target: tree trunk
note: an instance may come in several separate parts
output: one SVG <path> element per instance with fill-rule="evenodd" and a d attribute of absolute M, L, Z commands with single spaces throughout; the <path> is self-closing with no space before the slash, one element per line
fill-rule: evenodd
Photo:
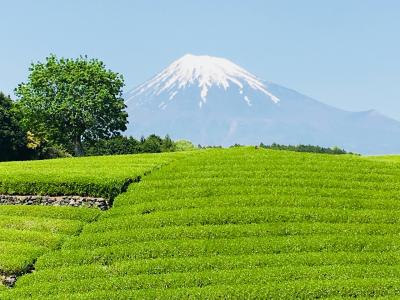
<path fill-rule="evenodd" d="M 74 150 L 75 156 L 82 156 L 84 155 L 84 151 L 82 146 L 81 137 L 82 136 L 77 136 L 74 141 Z"/>

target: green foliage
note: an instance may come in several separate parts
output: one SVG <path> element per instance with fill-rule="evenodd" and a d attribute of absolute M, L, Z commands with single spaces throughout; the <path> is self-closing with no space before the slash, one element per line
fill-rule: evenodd
<path fill-rule="evenodd" d="M 24 146 L 26 145 L 25 134 L 20 125 L 17 112 L 16 112 L 13 101 L 11 99 L 0 92 L 0 161 L 14 160 L 21 159 L 25 159 L 28 155 L 28 149 Z"/>
<path fill-rule="evenodd" d="M 317 146 L 309 145 L 301 145 L 301 144 L 296 146 L 290 145 L 282 145 L 274 143 L 270 145 L 265 145 L 261 142 L 260 147 L 263 148 L 277 150 L 283 150 L 301 152 L 321 153 L 328 154 L 354 154 L 350 152 L 347 152 L 344 150 L 336 146 L 329 148 Z"/>
<path fill-rule="evenodd" d="M 201 272 L 249 269 L 268 268 L 277 270 L 289 266 L 299 269 L 302 267 L 315 267 L 349 265 L 355 266 L 360 265 L 386 265 L 390 263 L 397 266 L 400 262 L 399 258 L 394 252 L 376 253 L 372 252 L 350 253 L 338 252 L 340 253 L 328 252 L 306 252 L 302 253 L 283 253 L 278 255 L 274 254 L 224 255 L 195 257 L 142 259 L 126 261 L 121 261 L 105 266 L 97 263 L 59 268 L 41 270 L 36 274 L 22 277 L 18 284 L 21 287 L 33 285 L 41 282 L 59 282 L 63 280 L 73 280 L 78 277 L 81 279 L 90 279 L 94 278 L 99 279 L 107 277 L 111 275 L 117 276 L 128 275 L 126 276 L 141 275 L 159 275 L 177 272 Z"/>
<path fill-rule="evenodd" d="M 400 256 L 399 226 L 400 218 L 400 169 L 398 164 L 375 161 L 355 156 L 340 156 L 265 150 L 246 147 L 235 147 L 231 149 L 213 149 L 189 152 L 147 176 L 138 184 L 132 184 L 126 192 L 115 199 L 113 208 L 106 212 L 96 221 L 85 226 L 79 236 L 66 240 L 58 251 L 48 252 L 37 260 L 36 272 L 21 277 L 12 291 L 0 293 L 0 297 L 6 299 L 42 298 L 49 299 L 106 299 L 145 298 L 170 299 L 203 298 L 264 299 L 323 298 L 399 296 Z M 43 237 L 48 244 L 53 242 Z"/>
<path fill-rule="evenodd" d="M 176 150 L 175 144 L 168 135 L 163 139 L 160 137 L 153 134 L 146 138 L 142 137 L 140 141 L 139 141 L 132 137 L 125 137 L 121 136 L 84 143 L 85 152 L 87 156 L 91 156 L 123 154 L 153 153 L 166 152 L 172 152 Z"/>
<path fill-rule="evenodd" d="M 153 134 L 146 138 L 147 139 L 143 138 L 141 140 L 141 148 L 143 152 L 148 153 L 157 153 L 161 152 L 162 148 L 162 139 L 158 136 L 154 134 Z"/>
<path fill-rule="evenodd" d="M 380 266 L 372 266 L 369 268 L 366 266 L 327 266 L 310 268 L 306 266 L 300 267 L 287 268 L 283 273 L 281 268 L 248 268 L 232 270 L 225 270 L 220 272 L 206 271 L 182 273 L 183 272 L 165 274 L 156 276 L 152 275 L 142 274 L 134 276 L 114 276 L 100 280 L 87 280 L 83 279 L 66 282 L 40 284 L 33 286 L 29 286 L 32 293 L 36 293 L 42 290 L 47 292 L 42 292 L 42 296 L 50 295 L 67 290 L 71 293 L 75 292 L 80 293 L 89 292 L 98 289 L 99 284 L 110 293 L 127 290 L 133 291 L 136 290 L 159 289 L 163 286 L 168 286 L 168 289 L 197 288 L 216 286 L 230 286 L 234 294 L 238 293 L 238 289 L 248 287 L 248 292 L 251 292 L 251 286 L 256 283 L 259 287 L 270 284 L 274 285 L 279 282 L 303 280 L 317 281 L 324 274 L 329 273 L 325 280 L 335 281 L 362 278 L 365 276 L 374 276 L 375 279 L 384 279 L 398 281 L 397 277 L 400 273 L 400 266 L 388 267 L 384 269 L 392 274 L 387 276 Z M 324 293 L 321 289 L 319 296 L 330 295 L 329 290 Z M 27 297 L 29 292 L 26 287 L 24 291 Z M 190 293 L 188 290 L 188 296 L 183 298 L 190 298 Z"/>
<path fill-rule="evenodd" d="M 112 155 L 131 154 L 135 154 L 140 153 L 140 144 L 137 140 L 132 137 L 126 137 L 121 136 L 108 139 L 104 139 L 88 143 L 84 143 L 85 155 L 90 156 Z"/>
<path fill-rule="evenodd" d="M 245 271 L 241 272 L 231 272 L 221 273 L 217 284 L 212 284 L 215 274 L 194 273 L 178 274 L 166 276 L 164 281 L 160 278 L 151 285 L 152 276 L 141 285 L 135 280 L 143 280 L 143 277 L 121 277 L 96 281 L 97 285 L 93 281 L 77 280 L 55 284 L 32 286 L 20 290 L 20 296 L 16 293 L 11 293 L 12 297 L 8 297 L 3 299 L 22 299 L 31 298 L 31 295 L 43 295 L 40 299 L 177 299 L 305 299 L 320 299 L 324 298 L 335 299 L 351 299 L 355 298 L 362 299 L 372 298 L 387 299 L 398 299 L 400 280 L 392 277 L 364 278 L 356 276 L 362 273 L 362 269 L 356 269 L 350 273 L 355 274 L 354 279 L 331 279 L 323 279 L 326 270 L 321 269 L 319 274 L 320 278 L 310 279 L 303 278 L 290 280 L 279 279 L 272 280 L 267 276 L 263 281 L 263 275 L 268 275 L 268 271 L 255 271 L 251 277 L 246 277 L 249 273 Z M 237 284 L 241 279 L 248 284 Z M 338 269 L 345 273 L 347 269 L 338 267 Z M 196 286 L 190 286 L 194 281 L 198 282 Z M 157 284 L 157 288 L 152 287 Z M 42 289 L 41 294 L 38 289 Z"/>
<path fill-rule="evenodd" d="M 76 155 L 83 155 L 83 150 L 81 144 L 82 140 L 94 140 L 113 136 L 126 129 L 127 117 L 124 101 L 121 96 L 124 83 L 122 75 L 106 69 L 104 64 L 100 60 L 83 57 L 76 59 L 59 59 L 54 55 L 47 57 L 44 63 L 38 62 L 31 65 L 27 83 L 22 83 L 16 88 L 16 93 L 19 97 L 18 104 L 23 116 L 23 122 L 27 130 L 38 136 L 46 139 L 55 144 L 60 144 L 69 149 L 74 149 Z"/>
<path fill-rule="evenodd" d="M 161 152 L 171 152 L 176 151 L 176 146 L 174 142 L 169 136 L 170 135 L 166 135 L 164 139 L 162 140 L 161 145 Z"/>
<path fill-rule="evenodd" d="M 67 150 L 61 146 L 56 144 L 51 144 L 48 140 L 36 136 L 29 131 L 26 138 L 27 142 L 27 147 L 30 151 L 30 159 L 36 160 L 47 159 L 60 158 L 71 157 Z"/>
<path fill-rule="evenodd" d="M 179 140 L 175 142 L 176 151 L 188 151 L 195 150 L 195 147 L 192 142 L 191 142 L 187 140 Z"/>

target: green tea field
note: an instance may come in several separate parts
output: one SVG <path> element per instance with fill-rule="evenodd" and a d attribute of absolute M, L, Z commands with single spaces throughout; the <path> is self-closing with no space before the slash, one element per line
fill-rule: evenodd
<path fill-rule="evenodd" d="M 227 149 L 212 149 L 180 153 L 81 158 L 34 162 L 0 164 L 0 194 L 69 194 L 114 197 L 113 206 L 107 211 L 85 208 L 0 205 L 0 274 L 18 276 L 14 287 L 0 286 L 0 299 L 249 299 L 394 298 L 400 297 L 400 163 L 393 159 L 291 152 L 242 147 Z M 126 182 L 132 182 L 125 192 Z"/>
<path fill-rule="evenodd" d="M 0 194 L 34 194 L 57 195 L 61 194 L 74 195 L 86 195 L 111 197 L 121 192 L 127 183 L 135 180 L 154 169 L 169 161 L 167 155 L 140 155 L 135 157 L 130 156 L 91 158 L 44 161 L 9 163 L 0 163 Z M 4 279 L 8 276 L 24 274 L 34 268 L 34 263 L 38 257 L 49 251 L 57 249 L 69 238 L 80 233 L 85 224 L 95 221 L 101 213 L 97 210 L 68 207 L 0 205 L 0 278 Z"/>

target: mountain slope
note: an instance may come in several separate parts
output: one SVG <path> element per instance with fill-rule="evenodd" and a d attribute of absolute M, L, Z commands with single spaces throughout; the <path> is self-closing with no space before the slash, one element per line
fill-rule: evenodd
<path fill-rule="evenodd" d="M 246 144 L 270 143 L 274 142 L 286 144 L 317 144 L 323 146 L 339 146 L 351 151 L 369 154 L 396 153 L 400 151 L 400 142 L 395 137 L 400 135 L 400 123 L 374 111 L 350 112 L 331 107 L 297 92 L 275 84 L 263 81 L 247 71 L 226 59 L 207 56 L 185 55 L 148 81 L 131 91 L 125 95 L 130 119 L 128 133 L 137 136 L 155 133 L 161 135 L 169 134 L 176 139 L 184 138 L 203 145 L 229 145 L 237 143 Z"/>

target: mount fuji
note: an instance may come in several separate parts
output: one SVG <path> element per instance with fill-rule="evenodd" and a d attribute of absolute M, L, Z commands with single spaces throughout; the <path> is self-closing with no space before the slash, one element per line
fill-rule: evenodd
<path fill-rule="evenodd" d="M 154 133 L 162 136 L 168 134 L 175 139 L 187 139 L 196 144 L 229 146 L 236 143 L 253 145 L 261 143 L 302 144 L 310 144 L 324 146 L 338 146 L 350 151 L 366 154 L 400 153 L 400 123 L 373 110 L 358 112 L 351 112 L 339 109 L 310 98 L 295 91 L 270 82 L 264 81 L 227 59 L 209 56 L 197 56 L 188 54 L 177 60 L 152 78 L 124 95 L 129 116 L 128 134 L 135 136 L 148 135 Z"/>

